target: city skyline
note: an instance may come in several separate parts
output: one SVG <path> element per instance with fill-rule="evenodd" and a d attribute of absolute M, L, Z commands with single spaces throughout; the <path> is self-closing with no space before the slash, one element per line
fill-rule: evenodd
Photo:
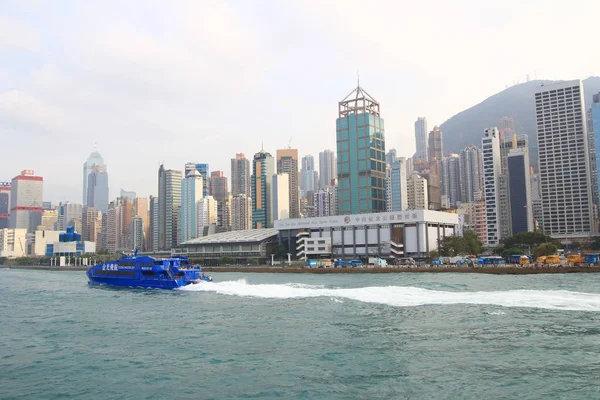
<path fill-rule="evenodd" d="M 180 165 L 192 159 L 208 163 L 212 170 L 226 170 L 231 153 L 255 154 L 262 140 L 270 153 L 284 147 L 292 136 L 292 146 L 299 149 L 299 157 L 334 148 L 333 124 L 338 98 L 354 82 L 359 68 L 361 80 L 384 106 L 388 147 L 399 149 L 399 156 L 410 157 L 414 153 L 413 122 L 418 115 L 425 115 L 432 127 L 517 81 L 539 78 L 564 80 L 597 75 L 598 55 L 576 40 L 573 45 L 582 56 L 576 64 L 565 58 L 548 63 L 553 43 L 573 42 L 575 31 L 553 32 L 535 53 L 520 39 L 542 29 L 545 24 L 573 19 L 583 26 L 595 24 L 594 13 L 578 13 L 578 7 L 541 7 L 539 2 L 507 2 L 492 6 L 475 4 L 459 7 L 439 2 L 434 15 L 426 5 L 415 4 L 398 25 L 393 19 L 399 6 L 385 1 L 366 11 L 359 2 L 345 2 L 344 7 L 310 2 L 265 5 L 214 1 L 189 4 L 144 4 L 145 14 L 139 17 L 139 3 L 120 4 L 115 14 L 116 3 L 51 5 L 41 2 L 24 6 L 18 2 L 5 3 L 0 15 L 0 25 L 8 30 L 0 44 L 7 61 L 0 73 L 0 131 L 3 136 L 23 138 L 28 150 L 10 153 L 0 168 L 2 180 L 9 180 L 26 167 L 46 177 L 45 191 L 50 201 L 77 201 L 79 176 L 73 155 L 90 153 L 95 143 L 110 169 L 110 193 L 125 187 L 145 196 L 155 194 L 153 173 L 129 173 L 132 149 L 144 155 L 135 160 L 139 171 L 154 171 L 161 161 L 170 168 L 183 169 Z M 509 48 L 519 63 L 499 62 L 482 69 L 477 67 L 481 48 Z M 411 36 L 424 13 L 431 19 L 430 28 L 404 44 L 403 52 L 396 51 L 392 39 Z M 360 36 L 346 21 L 363 20 L 366 28 L 376 33 L 377 41 Z M 442 74 L 439 65 L 413 55 L 424 53 L 447 60 Z M 282 135 L 279 127 L 293 118 L 296 122 Z M 453 43 L 464 43 L 460 52 L 449 51 Z M 319 67 L 306 62 L 322 55 Z M 488 20 L 484 29 L 475 21 Z M 238 148 L 225 151 L 230 142 Z M 50 162 L 58 154 L 60 162 Z M 477 35 L 466 34 L 475 28 Z M 540 6 L 545 17 L 539 18 Z"/>

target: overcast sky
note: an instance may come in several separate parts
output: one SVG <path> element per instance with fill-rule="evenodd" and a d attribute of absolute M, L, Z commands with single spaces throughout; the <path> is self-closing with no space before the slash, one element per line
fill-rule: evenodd
<path fill-rule="evenodd" d="M 335 122 L 338 102 L 355 87 L 359 68 L 361 85 L 379 102 L 386 125 L 386 149 L 396 148 L 401 156 L 411 156 L 414 151 L 414 119 L 426 115 L 430 128 L 527 76 L 548 79 L 575 79 L 600 74 L 600 57 L 596 40 L 600 7 L 596 1 L 505 0 L 501 2 L 481 1 L 362 1 L 296 0 L 96 1 L 54 1 L 0 0 L 0 137 L 3 149 L 0 165 L 0 181 L 9 180 L 24 169 L 33 169 L 44 178 L 44 200 L 81 202 L 82 165 L 95 145 L 107 164 L 112 200 L 121 188 L 136 191 L 140 196 L 157 195 L 157 169 L 161 160 L 171 169 L 182 169 L 186 161 L 208 162 L 211 170 L 223 170 L 230 177 L 230 158 L 242 151 L 250 159 L 262 146 L 272 154 L 289 143 L 303 155 L 335 148 Z"/>

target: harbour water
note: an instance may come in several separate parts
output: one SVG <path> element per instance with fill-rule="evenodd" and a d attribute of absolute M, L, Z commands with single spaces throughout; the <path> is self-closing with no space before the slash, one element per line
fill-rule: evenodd
<path fill-rule="evenodd" d="M 595 399 L 600 397 L 600 274 L 529 275 L 437 274 L 334 275 L 213 273 L 214 282 L 172 291 L 89 287 L 84 272 L 4 270 L 0 270 L 0 399 L 56 399 L 75 398 L 98 399 L 277 399 L 382 399 L 399 398 L 422 399 Z"/>

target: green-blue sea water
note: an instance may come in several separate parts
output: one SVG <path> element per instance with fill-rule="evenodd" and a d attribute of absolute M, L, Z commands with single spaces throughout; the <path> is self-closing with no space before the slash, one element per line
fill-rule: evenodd
<path fill-rule="evenodd" d="M 478 274 L 399 274 L 363 275 L 255 274 L 213 273 L 214 283 L 205 283 L 173 291 L 111 288 L 88 286 L 85 273 L 8 270 L 0 270 L 0 399 L 17 399 L 431 399 L 600 399 L 600 275 L 588 274 L 501 276 Z"/>

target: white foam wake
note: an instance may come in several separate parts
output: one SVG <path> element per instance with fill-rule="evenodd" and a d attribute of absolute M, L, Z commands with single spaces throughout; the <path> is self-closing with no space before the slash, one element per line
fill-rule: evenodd
<path fill-rule="evenodd" d="M 507 307 L 524 307 L 548 309 L 587 311 L 600 311 L 600 294 L 574 292 L 559 290 L 518 290 L 479 292 L 454 292 L 430 290 L 414 287 L 391 286 L 379 287 L 345 288 L 326 288 L 319 286 L 292 283 L 286 284 L 248 284 L 245 279 L 234 281 L 216 282 L 185 286 L 181 290 L 212 292 L 228 295 L 263 298 L 282 299 L 325 297 L 340 299 L 347 299 L 370 303 L 386 304 L 391 306 L 406 307 L 425 305 L 464 304 L 478 304 L 495 305 Z"/>

